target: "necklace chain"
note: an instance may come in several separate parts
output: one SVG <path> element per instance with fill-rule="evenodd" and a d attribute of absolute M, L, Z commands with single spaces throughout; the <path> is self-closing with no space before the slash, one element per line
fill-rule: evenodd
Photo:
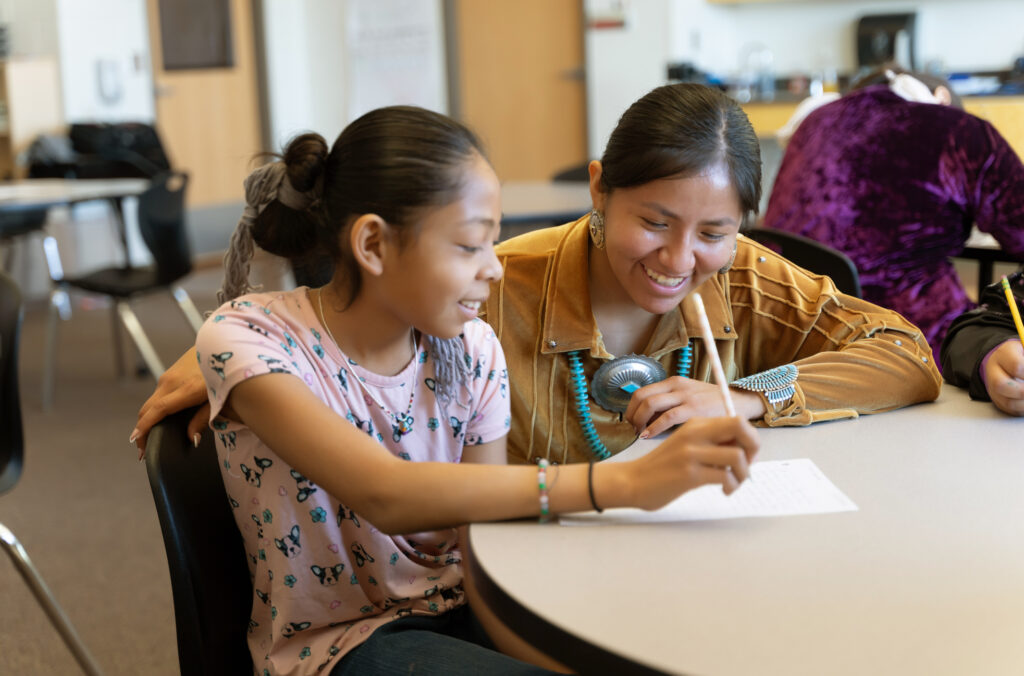
<path fill-rule="evenodd" d="M 410 388 L 410 395 L 408 404 L 404 413 L 396 413 L 384 406 L 382 402 L 375 397 L 361 377 L 353 373 L 354 378 L 368 398 L 382 410 L 392 420 L 392 433 L 395 441 L 399 441 L 401 437 L 412 431 L 412 425 L 414 421 L 414 417 L 410 415 L 413 405 L 416 388 L 415 385 L 417 368 L 414 364 L 413 384 Z M 344 357 L 344 353 L 329 326 L 323 307 L 322 293 L 323 287 L 319 287 L 317 293 L 318 306 L 321 322 L 331 340 Z M 413 360 L 417 360 L 418 354 L 415 339 L 415 332 L 412 331 L 412 346 Z"/>

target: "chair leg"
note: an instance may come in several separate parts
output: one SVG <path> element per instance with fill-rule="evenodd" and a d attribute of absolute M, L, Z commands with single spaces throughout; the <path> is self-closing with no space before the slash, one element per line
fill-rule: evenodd
<path fill-rule="evenodd" d="M 174 286 L 171 292 L 178 304 L 180 308 L 192 326 L 197 334 L 204 320 L 185 289 L 179 286 Z"/>
<path fill-rule="evenodd" d="M 90 676 L 101 676 L 101 670 L 63 611 L 56 601 L 52 593 L 30 559 L 23 546 L 14 534 L 2 524 L 0 524 L 0 542 L 24 580 L 58 632 L 84 672 Z"/>
<path fill-rule="evenodd" d="M 122 322 L 134 342 L 153 377 L 158 380 L 165 370 L 152 344 L 144 332 L 138 319 L 127 301 L 120 300 L 116 301 L 116 308 Z"/>
<path fill-rule="evenodd" d="M 57 355 L 58 319 L 68 320 L 71 312 L 69 295 L 63 287 L 58 286 L 51 290 L 48 311 L 48 319 L 45 352 L 42 394 L 42 402 L 44 411 L 51 410 L 54 402 L 55 380 L 55 372 Z"/>
<path fill-rule="evenodd" d="M 123 379 L 126 375 L 126 370 L 124 364 L 124 352 L 121 331 L 121 325 L 116 304 L 113 304 L 110 309 L 111 329 L 115 363 L 117 375 L 119 379 Z"/>

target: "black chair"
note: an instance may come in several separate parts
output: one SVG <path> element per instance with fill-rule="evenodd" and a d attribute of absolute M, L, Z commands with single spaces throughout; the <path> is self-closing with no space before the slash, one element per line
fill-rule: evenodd
<path fill-rule="evenodd" d="M 24 448 L 18 379 L 18 352 L 22 314 L 21 296 L 17 285 L 0 271 L 0 495 L 14 487 L 21 476 Z M 0 544 L 10 557 L 22 577 L 85 673 L 91 676 L 98 676 L 101 672 L 98 666 L 34 565 L 17 537 L 0 523 Z"/>
<path fill-rule="evenodd" d="M 42 232 L 48 217 L 48 208 L 31 208 L 22 210 L 5 210 L 0 213 L 0 244 L 5 250 L 3 262 L 0 268 L 10 271 L 13 259 L 14 247 L 19 240 L 25 236 L 38 232 Z"/>
<path fill-rule="evenodd" d="M 170 571 L 181 676 L 253 674 L 247 638 L 253 591 L 243 543 L 224 489 L 211 430 L 204 431 L 198 448 L 187 440 L 187 425 L 194 409 L 173 415 L 154 427 L 147 442 L 146 467 L 162 531 Z"/>
<path fill-rule="evenodd" d="M 801 267 L 816 274 L 828 275 L 842 293 L 860 298 L 861 290 L 858 271 L 852 260 L 842 252 L 809 238 L 780 230 L 765 228 L 753 228 L 742 233 L 746 236 L 766 246 Z"/>
<path fill-rule="evenodd" d="M 565 168 L 557 172 L 553 175 L 552 180 L 556 182 L 587 182 L 590 180 L 589 173 L 589 161 L 580 164 Z"/>
<path fill-rule="evenodd" d="M 67 295 L 70 288 L 108 296 L 114 300 L 113 339 L 119 373 L 123 374 L 123 361 L 117 323 L 118 317 L 138 349 L 147 368 L 156 379 L 165 371 L 163 365 L 131 306 L 131 301 L 138 297 L 158 291 L 169 291 L 196 332 L 201 325 L 202 318 L 191 299 L 178 282 L 192 271 L 192 261 L 185 220 L 185 198 L 188 176 L 182 172 L 170 171 L 153 178 L 152 185 L 138 198 L 138 222 L 142 237 L 155 262 L 146 267 L 108 267 L 75 277 L 58 277 L 51 295 L 50 318 L 47 336 L 47 354 L 43 388 L 44 407 L 49 408 L 53 399 L 58 313 L 67 320 Z"/>

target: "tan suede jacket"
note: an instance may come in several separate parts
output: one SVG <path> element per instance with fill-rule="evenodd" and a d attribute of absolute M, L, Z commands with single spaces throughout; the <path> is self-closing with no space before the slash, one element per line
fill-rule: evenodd
<path fill-rule="evenodd" d="M 700 290 L 728 381 L 793 362 L 799 369 L 795 395 L 789 405 L 776 412 L 769 404 L 762 423 L 771 426 L 795 426 L 879 412 L 937 398 L 942 383 L 929 346 L 918 329 L 897 313 L 838 292 L 831 279 L 806 272 L 758 243 L 740 236 L 732 269 L 707 281 Z M 602 362 L 615 357 L 605 350 L 591 310 L 588 289 L 588 216 L 573 223 L 531 232 L 506 241 L 497 246 L 505 276 L 494 284 L 483 313 L 503 344 L 509 371 L 512 424 L 507 444 L 511 462 L 531 462 L 541 456 L 560 463 L 593 460 L 574 407 L 567 352 L 580 350 L 587 383 Z M 675 372 L 675 351 L 693 338 L 694 378 L 713 380 L 692 302 L 662 316 L 644 353 L 658 360 L 670 374 Z M 594 424 L 605 446 L 614 454 L 635 441 L 633 426 L 589 400 Z"/>

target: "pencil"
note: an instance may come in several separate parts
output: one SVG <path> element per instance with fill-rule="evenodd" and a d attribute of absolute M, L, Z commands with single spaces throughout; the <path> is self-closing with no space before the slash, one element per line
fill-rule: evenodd
<path fill-rule="evenodd" d="M 714 341 L 710 326 L 700 294 L 696 292 L 692 294 L 697 309 L 706 350 L 716 380 L 720 387 L 727 413 L 731 417 L 736 417 L 736 413 L 729 388 L 725 378 L 723 368 Z"/>
<path fill-rule="evenodd" d="M 1006 296 L 1018 335 L 1021 341 L 1022 347 L 1024 347 L 1024 322 L 1023 324 L 1018 310 L 1016 301 L 1012 293 L 1007 277 L 1003 274 L 1001 284 L 1004 292 Z"/>

